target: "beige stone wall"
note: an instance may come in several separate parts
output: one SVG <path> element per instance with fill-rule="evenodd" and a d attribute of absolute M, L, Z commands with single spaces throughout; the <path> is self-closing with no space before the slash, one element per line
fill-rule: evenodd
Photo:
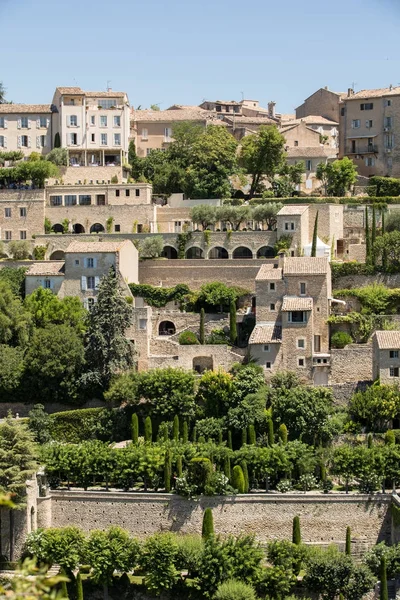
<path fill-rule="evenodd" d="M 7 238 L 6 231 L 11 232 L 11 240 L 21 240 L 25 234 L 27 240 L 31 239 L 33 235 L 43 233 L 44 229 L 44 219 L 45 215 L 44 208 L 44 194 L 43 190 L 0 190 L 0 239 L 4 241 Z M 11 210 L 11 217 L 6 217 L 6 209 Z M 25 209 L 27 216 L 21 216 L 21 209 Z"/>
<path fill-rule="evenodd" d="M 312 240 L 316 215 L 318 212 L 318 237 L 331 247 L 332 241 L 333 238 L 335 242 L 335 248 L 337 240 L 342 239 L 344 235 L 343 222 L 343 205 L 333 204 L 310 204 L 308 209 L 309 217 L 309 239 Z"/>
<path fill-rule="evenodd" d="M 340 384 L 348 382 L 361 381 L 371 381 L 373 378 L 372 368 L 373 358 L 372 344 L 350 344 L 343 349 L 331 349 L 331 363 L 330 384 Z"/>
<path fill-rule="evenodd" d="M 210 368 L 217 370 L 220 368 L 227 371 L 231 368 L 234 363 L 242 361 L 243 357 L 231 350 L 228 346 L 222 345 L 206 345 L 182 346 L 172 342 L 176 353 L 172 355 L 168 348 L 167 354 L 162 354 L 166 351 L 165 346 L 167 340 L 152 340 L 151 347 L 151 354 L 148 361 L 149 368 L 153 368 L 178 367 L 189 370 L 193 369 L 200 358 L 211 359 Z"/>
<path fill-rule="evenodd" d="M 257 322 L 275 322 L 276 320 L 280 320 L 280 312 L 282 304 L 282 299 L 285 294 L 285 283 L 283 279 L 279 280 L 273 280 L 269 281 L 261 280 L 255 282 L 256 294 L 256 314 Z M 271 290 L 271 284 L 274 284 L 275 289 Z M 272 311 L 271 305 L 275 305 Z"/>
<path fill-rule="evenodd" d="M 81 184 L 57 185 L 48 185 L 45 190 L 47 206 L 52 206 L 51 200 L 53 196 L 62 196 L 62 205 L 66 204 L 65 195 L 76 195 L 78 205 L 79 203 L 79 195 L 87 195 L 91 196 L 91 205 L 96 206 L 101 201 L 107 205 L 124 205 L 135 206 L 148 204 L 152 204 L 152 185 L 140 183 L 134 184 L 108 184 L 106 179 L 106 184 L 98 183 L 90 183 L 83 180 Z"/>
<path fill-rule="evenodd" d="M 366 259 L 366 244 L 348 244 L 348 252 L 346 252 L 346 259 L 350 261 L 356 261 L 361 263 L 365 263 Z"/>
<path fill-rule="evenodd" d="M 1 116 L 5 118 L 5 127 L 0 129 L 0 136 L 4 138 L 0 149 L 6 151 L 22 151 L 25 156 L 29 156 L 33 151 L 43 155 L 47 154 L 52 148 L 51 112 L 38 114 L 30 113 L 3 113 L 2 111 Z M 24 129 L 21 125 L 21 120 L 24 116 L 28 119 L 28 127 Z M 23 140 L 21 136 L 26 136 L 27 145 L 22 145 Z M 40 117 L 44 118 L 43 126 L 40 125 Z"/>
<path fill-rule="evenodd" d="M 296 118 L 300 118 L 311 115 L 320 115 L 337 122 L 339 121 L 339 96 L 336 94 L 326 89 L 322 88 L 318 90 L 305 100 L 303 104 L 296 108 Z"/>
<path fill-rule="evenodd" d="M 300 256 L 304 245 L 309 244 L 309 218 L 308 213 L 309 207 L 302 214 L 290 216 L 280 215 L 277 216 L 277 235 L 278 239 L 283 236 L 288 234 L 292 236 L 291 249 L 295 251 L 295 256 Z M 289 223 L 289 230 L 286 230 L 286 223 Z M 294 230 L 291 230 L 291 223 L 294 223 Z"/>
<path fill-rule="evenodd" d="M 285 129 L 281 132 L 285 138 L 286 144 L 284 145 L 291 147 L 298 147 L 302 148 L 319 146 L 320 142 L 320 134 L 315 131 L 310 129 L 304 122 L 300 122 L 293 127 Z"/>
<path fill-rule="evenodd" d="M 369 286 L 375 283 L 384 285 L 389 288 L 400 288 L 400 274 L 393 274 L 387 275 L 379 273 L 371 276 L 355 275 L 340 277 L 334 282 L 335 289 L 355 288 Z"/>
<path fill-rule="evenodd" d="M 58 177 L 49 179 L 49 185 L 56 185 L 61 182 L 66 185 L 79 185 L 79 181 L 83 185 L 86 180 L 86 184 L 104 184 L 111 183 L 111 179 L 115 176 L 118 178 L 118 182 L 122 183 L 126 178 L 121 166 L 109 167 L 100 167 L 82 166 L 80 167 L 60 167 L 60 173 Z"/>
<path fill-rule="evenodd" d="M 343 215 L 343 223 L 345 228 L 360 228 L 360 227 L 364 228 L 365 224 L 365 207 L 361 207 L 353 208 L 345 207 Z"/>
<path fill-rule="evenodd" d="M 374 358 L 373 375 L 374 378 L 379 378 L 382 384 L 386 384 L 391 385 L 400 383 L 399 377 L 390 377 L 390 367 L 400 368 L 400 358 L 390 358 L 390 350 L 382 350 L 374 347 L 373 358 Z M 373 346 L 377 346 L 375 342 Z M 400 347 L 398 350 L 400 351 Z"/>

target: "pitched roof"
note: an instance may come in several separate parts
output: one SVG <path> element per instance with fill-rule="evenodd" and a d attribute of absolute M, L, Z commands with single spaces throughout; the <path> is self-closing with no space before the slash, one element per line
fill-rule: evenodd
<path fill-rule="evenodd" d="M 26 273 L 27 276 L 64 276 L 64 269 L 65 261 L 44 261 L 42 262 L 36 262 L 31 265 L 28 269 Z"/>
<path fill-rule="evenodd" d="M 308 208 L 309 206 L 306 204 L 300 204 L 298 205 L 286 205 L 281 208 L 278 213 L 278 216 L 291 216 L 300 215 L 304 213 Z"/>
<path fill-rule="evenodd" d="M 272 119 L 267 116 L 263 117 L 264 116 L 257 116 L 251 117 L 247 116 L 233 115 L 224 115 L 224 119 L 228 122 L 235 122 L 235 127 L 241 124 L 270 125 L 272 124 L 275 125 L 277 124 L 276 119 Z"/>
<path fill-rule="evenodd" d="M 256 276 L 256 281 L 269 280 L 278 280 L 282 279 L 282 268 L 276 268 L 271 264 L 263 264 L 260 268 Z"/>
<path fill-rule="evenodd" d="M 65 252 L 68 253 L 109 253 L 118 252 L 123 246 L 128 244 L 134 246 L 130 240 L 118 240 L 120 241 L 112 242 L 108 241 L 102 242 L 97 241 L 89 242 L 84 242 L 74 241 L 70 243 Z"/>
<path fill-rule="evenodd" d="M 80 87 L 57 87 L 56 90 L 61 94 L 68 94 L 79 95 L 83 95 L 84 92 L 83 91 Z"/>
<path fill-rule="evenodd" d="M 289 275 L 300 275 L 304 274 L 313 275 L 322 275 L 328 273 L 329 262 L 327 257 L 285 257 L 284 260 L 283 272 L 284 276 Z"/>
<path fill-rule="evenodd" d="M 292 311 L 308 311 L 312 310 L 313 304 L 313 299 L 306 297 L 301 297 L 283 296 L 282 310 L 283 312 Z"/>
<path fill-rule="evenodd" d="M 249 340 L 249 344 L 258 344 L 277 343 L 281 343 L 282 333 L 282 328 L 280 324 L 274 323 L 267 323 L 265 324 L 260 324 L 256 325 L 251 334 Z"/>
<path fill-rule="evenodd" d="M 33 114 L 50 113 L 52 112 L 51 105 L 49 104 L 41 104 L 37 105 L 25 104 L 0 104 L 0 113 L 7 114 L 20 114 L 29 113 Z"/>
<path fill-rule="evenodd" d="M 284 122 L 284 126 L 291 125 L 293 123 L 297 123 L 304 122 L 307 124 L 330 125 L 338 127 L 339 123 L 333 120 L 324 117 L 319 115 L 309 115 L 296 119 L 294 114 L 292 119 Z"/>
<path fill-rule="evenodd" d="M 379 349 L 400 349 L 400 331 L 375 331 L 375 335 Z"/>
<path fill-rule="evenodd" d="M 200 107 L 187 107 L 180 109 L 172 109 L 160 111 L 144 110 L 139 110 L 131 109 L 131 120 L 139 122 L 161 122 L 182 121 L 193 120 L 197 121 L 216 120 L 215 113 L 201 109 Z"/>
<path fill-rule="evenodd" d="M 283 113 L 279 114 L 276 116 L 280 117 L 282 123 L 294 120 L 296 118 L 294 113 L 287 114 Z"/>
<path fill-rule="evenodd" d="M 94 91 L 94 92 L 82 90 L 80 87 L 56 87 L 57 91 L 62 95 L 79 95 L 87 97 L 93 97 L 97 98 L 97 97 L 101 98 L 106 97 L 110 98 L 117 97 L 123 97 L 126 95 L 125 92 L 120 92 L 111 90 L 109 91 Z"/>
<path fill-rule="evenodd" d="M 367 89 L 357 92 L 350 96 L 346 95 L 345 100 L 363 99 L 367 99 L 377 97 L 377 98 L 385 96 L 400 95 L 400 86 L 392 86 L 392 87 L 372 89 Z"/>
<path fill-rule="evenodd" d="M 287 158 L 318 158 L 322 157 L 327 158 L 336 158 L 338 154 L 338 149 L 320 145 L 319 146 L 299 147 L 290 147 L 286 150 L 287 154 Z"/>

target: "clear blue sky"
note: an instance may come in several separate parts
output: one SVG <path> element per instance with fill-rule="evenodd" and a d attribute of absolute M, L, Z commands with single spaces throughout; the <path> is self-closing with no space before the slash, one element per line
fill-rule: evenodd
<path fill-rule="evenodd" d="M 59 0 L 0 0 L 0 78 L 7 90 L 7 98 L 16 103 L 50 103 L 55 87 L 76 85 L 88 90 L 104 90 L 109 79 L 113 89 L 127 91 L 132 105 L 146 107 L 157 102 L 163 110 L 173 103 L 198 104 L 204 99 L 241 99 L 243 93 L 245 98 L 258 99 L 265 107 L 269 100 L 276 100 L 278 112 L 290 112 L 315 90 L 326 85 L 334 91 L 345 91 L 356 81 L 356 89 L 400 84 L 400 48 L 399 44 L 400 0 L 253 0 L 249 2 L 236 0 L 129 0 L 67 2 Z"/>

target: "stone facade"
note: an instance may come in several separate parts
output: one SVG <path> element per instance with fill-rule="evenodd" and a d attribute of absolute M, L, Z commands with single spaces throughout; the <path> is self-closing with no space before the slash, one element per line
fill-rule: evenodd
<path fill-rule="evenodd" d="M 326 87 L 318 90 L 305 100 L 303 104 L 296 108 L 296 117 L 297 119 L 311 115 L 319 115 L 339 123 L 339 105 L 341 97 L 343 94 L 331 91 Z"/>
<path fill-rule="evenodd" d="M 340 384 L 354 382 L 356 377 L 359 382 L 366 381 L 371 382 L 373 378 L 372 367 L 372 344 L 350 344 L 343 349 L 330 349 L 331 358 L 330 381 L 331 384 Z"/>
<path fill-rule="evenodd" d="M 42 233 L 44 229 L 45 199 L 43 190 L 0 190 L 0 240 L 7 241 L 22 240 L 26 239 L 31 240 L 34 235 Z"/>
<path fill-rule="evenodd" d="M 391 385 L 400 383 L 400 331 L 375 331 L 372 337 L 373 353 L 373 379 L 379 379 L 381 383 Z"/>

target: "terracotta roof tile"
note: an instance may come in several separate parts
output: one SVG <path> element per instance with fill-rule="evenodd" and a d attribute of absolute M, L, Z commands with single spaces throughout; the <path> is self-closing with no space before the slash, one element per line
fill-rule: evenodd
<path fill-rule="evenodd" d="M 89 242 L 84 242 L 74 241 L 70 243 L 65 252 L 68 253 L 102 253 L 104 252 L 109 253 L 118 252 L 123 246 L 128 244 L 134 246 L 130 240 L 119 240 L 121 241 L 112 242 L 108 241 L 102 242 L 97 241 Z"/>
<path fill-rule="evenodd" d="M 198 107 L 192 107 L 186 108 L 179 109 L 174 109 L 161 111 L 143 110 L 139 110 L 131 109 L 131 120 L 135 122 L 161 122 L 184 121 L 191 120 L 198 121 L 217 120 L 214 112 L 204 110 Z"/>
<path fill-rule="evenodd" d="M 306 158 L 321 158 L 319 157 L 328 158 L 337 158 L 338 153 L 338 149 L 327 146 L 317 145 L 319 146 L 301 147 L 290 147 L 286 150 L 287 154 L 287 158 Z M 285 134 L 284 130 L 282 133 Z"/>
<path fill-rule="evenodd" d="M 252 117 L 248 116 L 242 116 L 224 115 L 224 120 L 231 123 L 235 122 L 235 126 L 239 126 L 240 124 L 269 125 L 276 125 L 276 120 L 272 119 L 267 116 L 263 117 L 264 116 L 256 116 Z"/>
<path fill-rule="evenodd" d="M 272 280 L 278 280 L 282 279 L 282 268 L 275 268 L 270 264 L 263 264 L 260 268 L 256 276 L 256 280 L 260 281 L 265 280 L 265 281 Z"/>
<path fill-rule="evenodd" d="M 258 344 L 277 343 L 281 343 L 282 333 L 282 328 L 280 324 L 274 323 L 267 323 L 265 324 L 260 324 L 256 325 L 251 334 L 249 340 L 249 344 Z"/>
<path fill-rule="evenodd" d="M 329 262 L 327 257 L 285 257 L 284 261 L 283 272 L 284 276 L 289 275 L 300 275 L 304 274 L 313 275 L 323 275 L 328 273 Z"/>
<path fill-rule="evenodd" d="M 28 269 L 26 273 L 27 276 L 64 276 L 64 269 L 65 261 L 44 261 L 42 262 L 36 262 L 31 265 Z"/>
<path fill-rule="evenodd" d="M 311 311 L 313 306 L 313 299 L 306 297 L 301 297 L 283 296 L 282 310 L 283 312 L 294 311 Z"/>
<path fill-rule="evenodd" d="M 305 122 L 306 124 L 327 125 L 338 126 L 339 124 L 337 122 L 318 115 L 309 115 L 296 119 L 294 114 L 293 119 L 285 121 L 284 125 L 285 127 L 295 123 Z"/>
<path fill-rule="evenodd" d="M 400 331 L 375 331 L 375 335 L 379 349 L 400 349 Z"/>
<path fill-rule="evenodd" d="M 308 208 L 308 204 L 302 204 L 304 205 L 298 204 L 300 205 L 286 205 L 282 207 L 278 213 L 278 216 L 294 216 L 303 214 Z"/>
<path fill-rule="evenodd" d="M 109 91 L 85 91 L 78 87 L 57 87 L 58 92 L 63 95 L 79 95 L 87 97 L 103 98 L 105 97 L 109 98 L 118 97 L 123 97 L 126 95 L 125 92 L 120 92 L 111 90 Z"/>
<path fill-rule="evenodd" d="M 36 114 L 51 113 L 52 111 L 50 104 L 39 105 L 21 104 L 0 104 L 0 113 L 5 114 L 26 114 L 24 113 Z"/>
<path fill-rule="evenodd" d="M 400 95 L 400 86 L 392 87 L 372 89 L 368 89 L 362 90 L 348 97 L 347 95 L 342 99 L 347 100 L 376 98 L 395 95 Z"/>

